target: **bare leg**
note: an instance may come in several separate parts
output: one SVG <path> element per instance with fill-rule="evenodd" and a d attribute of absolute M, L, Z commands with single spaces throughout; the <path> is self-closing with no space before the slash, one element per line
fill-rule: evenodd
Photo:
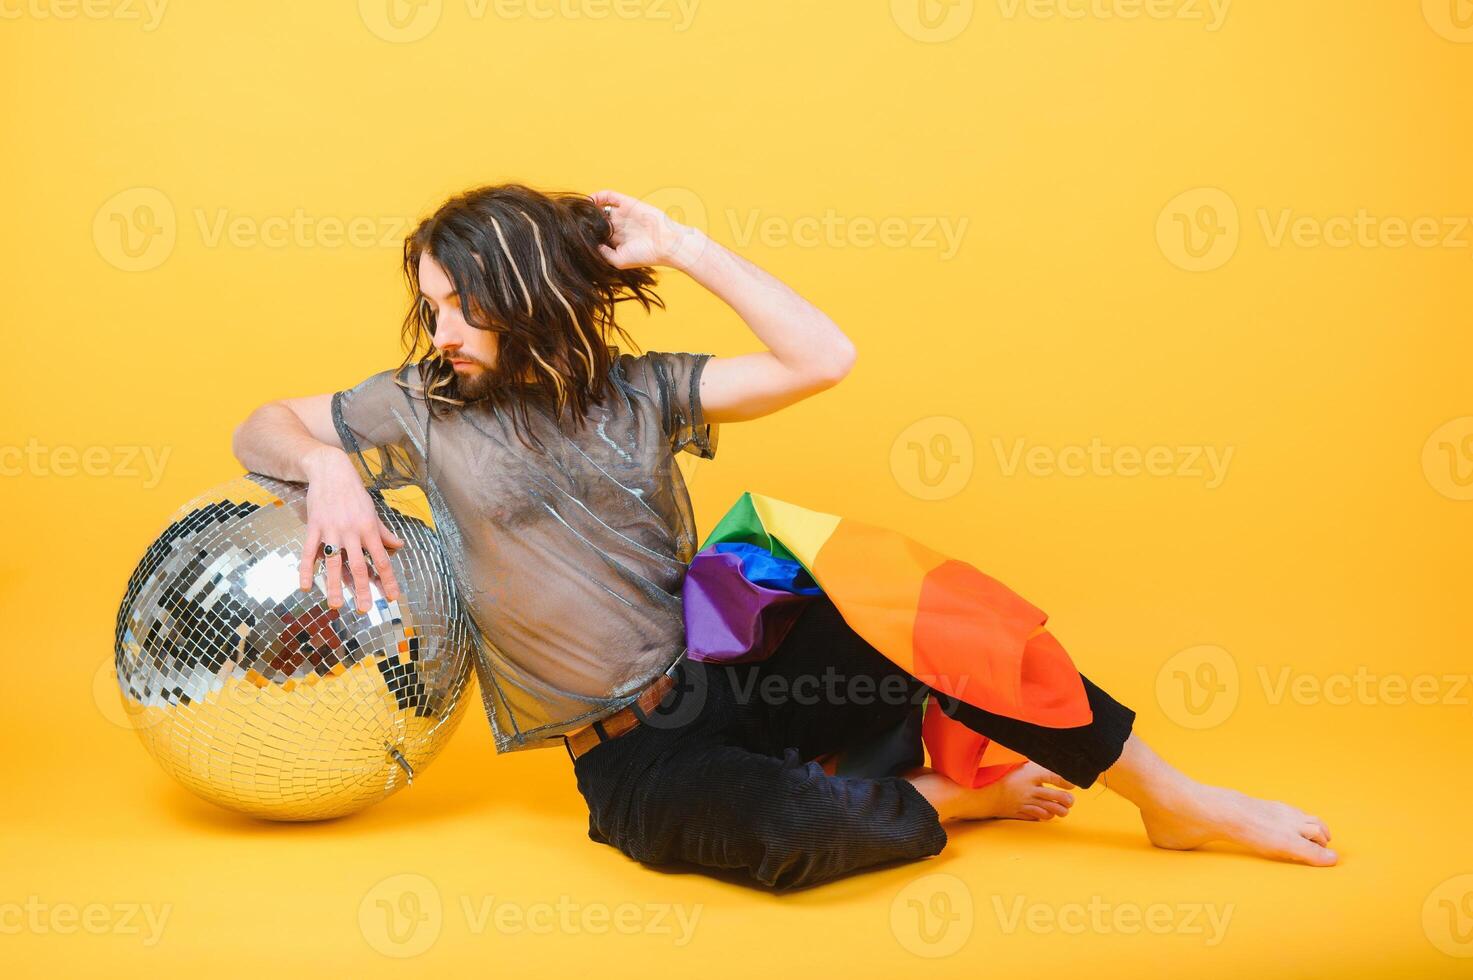
<path fill-rule="evenodd" d="M 1254 798 L 1234 790 L 1196 782 L 1169 765 L 1134 733 L 1128 739 L 1118 761 L 1101 776 L 1106 786 L 1139 807 L 1148 838 L 1157 846 L 1172 849 L 1192 849 L 1215 840 L 1238 844 L 1262 856 L 1320 866 L 1334 865 L 1339 858 L 1329 846 L 1330 834 L 1324 822 L 1285 803 Z"/>
<path fill-rule="evenodd" d="M 1169 765 L 1135 734 L 1130 735 L 1117 762 L 1100 776 L 1106 786 L 1138 806 L 1148 838 L 1155 846 L 1186 851 L 1214 841 L 1235 843 L 1261 856 L 1319 866 L 1335 865 L 1339 857 L 1329 846 L 1330 832 L 1322 821 L 1282 802 L 1257 799 L 1237 791 L 1194 781 Z M 968 789 L 929 769 L 916 770 L 906 776 L 932 805 L 942 821 L 1002 818 L 1045 820 L 1067 815 L 1074 801 L 1073 795 L 1047 785 L 1072 788 L 1066 780 L 1031 762 L 1001 780 L 980 789 Z"/>

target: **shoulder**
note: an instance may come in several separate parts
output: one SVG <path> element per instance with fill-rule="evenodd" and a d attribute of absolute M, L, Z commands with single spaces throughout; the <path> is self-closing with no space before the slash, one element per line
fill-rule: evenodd
<path fill-rule="evenodd" d="M 713 354 L 670 351 L 648 351 L 638 355 L 623 351 L 614 359 L 610 375 L 617 381 L 633 387 L 652 397 L 660 397 L 681 382 L 689 382 Z"/>
<path fill-rule="evenodd" d="M 408 395 L 415 395 L 422 398 L 425 390 L 425 378 L 419 362 L 413 362 L 395 367 L 383 369 L 367 376 L 357 383 L 341 390 L 344 395 L 370 391 L 379 392 L 387 392 L 391 390 L 399 390 Z"/>
<path fill-rule="evenodd" d="M 380 390 L 385 401 L 415 409 L 426 406 L 430 399 L 427 393 L 431 380 L 421 360 L 382 370 L 369 379 Z"/>
<path fill-rule="evenodd" d="M 370 375 L 352 387 L 335 393 L 333 397 L 334 412 L 350 414 L 360 417 L 379 416 L 396 418 L 402 426 L 425 425 L 429 400 L 426 394 L 427 375 L 422 369 L 422 362 L 413 362 L 381 370 Z"/>

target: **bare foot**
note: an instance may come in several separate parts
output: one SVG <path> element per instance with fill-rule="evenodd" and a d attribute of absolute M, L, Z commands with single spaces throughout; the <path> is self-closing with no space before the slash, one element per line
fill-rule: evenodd
<path fill-rule="evenodd" d="M 1118 761 L 1101 775 L 1106 786 L 1138 806 L 1148 836 L 1155 846 L 1186 851 L 1214 841 L 1232 842 L 1262 856 L 1322 867 L 1336 864 L 1339 856 L 1329 848 L 1330 834 L 1324 822 L 1282 802 L 1258 799 L 1234 790 L 1197 782 L 1170 766 L 1133 732 L 1125 743 Z"/>
<path fill-rule="evenodd" d="M 1073 787 L 1065 779 L 1034 763 L 1028 762 L 1001 778 L 979 789 L 968 789 L 929 769 L 915 770 L 907 776 L 935 808 L 942 820 L 1016 819 L 1042 822 L 1068 815 L 1074 802 L 1073 795 L 1058 787 Z"/>
<path fill-rule="evenodd" d="M 1261 856 L 1318 866 L 1336 865 L 1339 856 L 1329 848 L 1330 832 L 1321 820 L 1285 803 L 1255 798 L 1231 789 L 1186 780 L 1185 784 L 1141 806 L 1141 816 L 1148 837 L 1155 846 L 1186 851 L 1216 840 L 1238 844 Z"/>

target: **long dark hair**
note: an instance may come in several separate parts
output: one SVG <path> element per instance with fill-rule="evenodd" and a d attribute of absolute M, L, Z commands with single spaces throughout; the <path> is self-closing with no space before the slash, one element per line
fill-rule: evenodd
<path fill-rule="evenodd" d="M 450 277 L 469 325 L 498 333 L 499 356 L 491 374 L 492 393 L 487 396 L 497 408 L 508 407 L 520 439 L 529 402 L 549 407 L 559 427 L 569 406 L 574 423 L 581 426 L 591 404 L 601 404 L 608 391 L 608 373 L 619 350 L 606 340 L 612 331 L 634 344 L 615 320 L 616 305 L 633 299 L 647 310 L 665 305 L 653 289 L 658 279 L 652 267 L 616 268 L 597 249 L 610 241 L 612 229 L 602 209 L 587 195 L 569 192 L 542 192 L 516 182 L 476 187 L 451 197 L 405 239 L 402 268 L 412 301 L 400 335 L 407 353 L 401 367 L 418 362 L 425 400 L 432 415 L 443 415 L 465 403 L 453 396 L 454 368 L 433 345 L 434 311 L 420 293 L 419 260 L 426 251 Z M 535 381 L 523 381 L 530 368 Z"/>

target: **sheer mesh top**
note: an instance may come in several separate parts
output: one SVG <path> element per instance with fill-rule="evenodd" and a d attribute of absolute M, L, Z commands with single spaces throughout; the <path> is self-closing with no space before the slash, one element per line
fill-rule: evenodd
<path fill-rule="evenodd" d="M 397 372 L 387 369 L 332 397 L 333 424 L 366 485 L 383 490 L 415 485 L 426 495 L 462 595 L 482 637 L 476 672 L 498 751 L 562 744 L 557 736 L 615 712 L 673 666 L 686 647 L 680 584 L 698 545 L 691 503 L 674 453 L 685 451 L 707 460 L 714 457 L 719 427 L 702 419 L 699 377 L 711 353 L 654 352 L 617 354 L 610 370 L 612 389 L 579 430 L 566 421 L 562 431 L 546 411 L 529 405 L 527 422 L 546 450 L 540 454 L 522 443 L 505 412 L 486 399 L 452 407 L 450 416 L 430 417 L 417 366 Z"/>

